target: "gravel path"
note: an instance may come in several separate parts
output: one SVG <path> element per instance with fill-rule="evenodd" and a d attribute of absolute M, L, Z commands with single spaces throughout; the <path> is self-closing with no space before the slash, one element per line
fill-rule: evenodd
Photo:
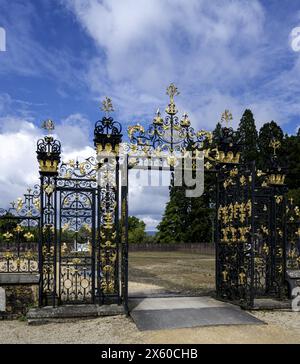
<path fill-rule="evenodd" d="M 202 327 L 182 329 L 139 332 L 132 320 L 124 316 L 109 317 L 86 320 L 78 320 L 74 322 L 54 323 L 38 326 L 28 326 L 26 322 L 18 321 L 0 321 L 0 343 L 94 343 L 99 344 L 136 343 L 300 343 L 300 312 L 286 312 L 279 311 L 275 312 L 259 312 L 251 313 L 269 324 L 265 325 L 248 325 L 230 326 Z"/>
<path fill-rule="evenodd" d="M 0 321 L 0 343 L 88 343 L 108 344 L 121 343 L 138 343 L 143 341 L 143 335 L 137 329 L 134 323 L 129 319 L 124 316 L 117 316 L 113 317 L 109 317 L 85 320 L 78 320 L 74 322 L 54 323 L 38 326 L 28 326 L 26 322 L 16 321 Z"/>

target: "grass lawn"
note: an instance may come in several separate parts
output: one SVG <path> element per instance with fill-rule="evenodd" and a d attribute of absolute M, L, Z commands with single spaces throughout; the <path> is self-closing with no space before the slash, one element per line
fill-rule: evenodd
<path fill-rule="evenodd" d="M 156 252 L 129 252 L 129 294 L 133 294 L 137 292 L 141 294 L 168 292 L 187 294 L 208 294 L 214 291 L 215 287 L 215 260 L 214 256 L 208 255 L 203 255 L 193 252 L 163 252 L 160 251 Z M 154 291 L 150 290 L 155 287 Z"/>

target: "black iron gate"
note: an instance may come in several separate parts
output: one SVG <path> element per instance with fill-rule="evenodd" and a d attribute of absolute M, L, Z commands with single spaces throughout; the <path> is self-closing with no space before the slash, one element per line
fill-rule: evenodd
<path fill-rule="evenodd" d="M 60 143 L 52 137 L 48 136 L 38 142 L 38 159 L 40 164 L 41 186 L 42 262 L 42 288 L 43 305 L 86 303 L 108 304 L 112 303 L 123 304 L 127 311 L 127 219 L 127 199 L 128 189 L 127 184 L 120 187 L 120 178 L 126 176 L 127 168 L 120 169 L 120 162 L 119 149 L 122 137 L 120 124 L 114 121 L 111 117 L 106 116 L 95 124 L 94 139 L 97 156 L 80 161 L 71 160 L 60 164 Z M 110 108 L 108 98 L 103 102 L 107 112 Z"/>
<path fill-rule="evenodd" d="M 218 169 L 217 196 L 217 210 L 216 265 L 216 290 L 219 298 L 235 302 L 245 307 L 254 307 L 256 298 L 273 297 L 279 299 L 287 298 L 285 275 L 286 270 L 287 224 L 286 215 L 287 211 L 286 196 L 287 189 L 284 183 L 283 169 L 279 166 L 276 154 L 271 155 L 269 165 L 265 172 L 258 170 L 254 161 L 249 165 L 240 161 L 239 146 L 235 141 L 235 134 L 232 128 L 223 128 L 221 132 Z"/>
<path fill-rule="evenodd" d="M 96 264 L 95 257 L 96 235 L 96 190 L 93 188 L 81 188 L 77 186 L 71 189 L 59 186 L 66 181 L 58 180 L 57 193 L 58 205 L 58 294 L 60 302 L 73 303 L 90 303 L 95 302 L 96 295 L 96 279 L 95 268 Z"/>
<path fill-rule="evenodd" d="M 246 306 L 252 306 L 254 298 L 253 284 L 254 282 L 254 243 L 253 239 L 254 219 L 253 207 L 254 205 L 254 166 L 243 166 L 239 165 L 239 155 L 237 151 L 233 151 L 235 160 L 226 160 L 226 155 L 231 152 L 227 150 L 225 156 L 218 166 L 217 197 L 216 261 L 216 291 L 219 298 L 231 301 Z"/>
<path fill-rule="evenodd" d="M 37 156 L 40 168 L 40 186 L 15 203 L 9 211 L 0 210 L 1 225 L 0 238 L 0 272 L 40 272 L 40 302 L 41 306 L 73 303 L 122 304 L 128 312 L 128 168 L 171 170 L 175 179 L 181 180 L 184 169 L 189 169 L 193 178 L 198 171 L 214 173 L 216 177 L 216 291 L 218 297 L 251 308 L 256 299 L 262 297 L 275 297 L 280 299 L 286 297 L 286 274 L 300 269 L 300 209 L 287 199 L 287 189 L 284 183 L 284 171 L 278 163 L 276 155 L 277 141 L 271 143 L 274 153 L 265 171 L 258 170 L 254 162 L 249 165 L 240 160 L 240 147 L 236 141 L 236 135 L 232 128 L 222 127 L 218 138 L 213 138 L 212 133 L 203 130 L 195 132 L 186 113 L 179 120 L 174 98 L 179 93 L 172 83 L 167 90 L 170 100 L 166 110 L 167 116 L 163 119 L 159 110 L 148 130 L 138 124 L 128 128 L 129 144 L 122 144 L 121 125 L 108 115 L 113 110 L 111 100 L 106 98 L 103 104 L 104 117 L 95 123 L 94 142 L 97 156 L 80 161 L 71 160 L 61 163 L 61 143 L 49 134 L 37 142 Z M 233 116 L 226 110 L 222 117 L 228 123 Z M 50 132 L 53 128 L 53 121 L 45 121 L 45 128 Z M 192 163 L 185 166 L 187 154 Z M 177 165 L 182 166 L 178 174 Z"/>

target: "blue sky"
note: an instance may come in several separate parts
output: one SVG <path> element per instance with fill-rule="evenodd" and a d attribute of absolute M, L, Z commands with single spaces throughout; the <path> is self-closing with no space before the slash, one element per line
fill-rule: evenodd
<path fill-rule="evenodd" d="M 12 197 L 12 190 L 21 191 L 25 183 L 31 184 L 36 177 L 33 140 L 41 134 L 39 127 L 43 119 L 52 118 L 57 124 L 57 133 L 64 143 L 66 155 L 88 155 L 93 123 L 101 117 L 99 107 L 101 99 L 106 95 L 112 97 L 115 109 L 115 118 L 122 122 L 125 130 L 128 125 L 138 121 L 145 124 L 150 121 L 158 105 L 163 109 L 167 101 L 164 88 L 171 82 L 175 82 L 181 93 L 177 100 L 179 112 L 187 111 L 195 128 L 212 129 L 225 108 L 230 108 L 237 124 L 245 108 L 252 108 L 258 127 L 273 119 L 281 125 L 285 132 L 294 133 L 299 126 L 300 63 L 299 54 L 291 49 L 290 34 L 294 27 L 300 26 L 300 1 L 280 0 L 259 1 L 143 0 L 0 0 L 0 26 L 6 30 L 6 52 L 0 52 L 0 134 L 1 170 L 6 172 L 0 178 L 0 193 L 5 196 L 4 200 Z M 148 213 L 137 207 L 133 207 L 133 212 L 157 222 L 166 199 L 161 198 L 159 203 Z M 5 157 L 15 141 L 21 147 L 14 151 L 14 170 Z M 24 163 L 24 154 L 29 156 Z"/>

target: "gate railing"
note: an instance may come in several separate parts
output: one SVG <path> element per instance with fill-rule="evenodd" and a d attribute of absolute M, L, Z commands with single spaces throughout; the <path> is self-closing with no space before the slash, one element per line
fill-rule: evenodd
<path fill-rule="evenodd" d="M 15 202 L 10 203 L 12 207 L 7 210 L 0 209 L 0 273 L 39 273 L 40 269 L 40 222 L 39 199 L 39 191 L 37 188 L 33 191 L 29 189 L 22 199 L 20 198 Z"/>

